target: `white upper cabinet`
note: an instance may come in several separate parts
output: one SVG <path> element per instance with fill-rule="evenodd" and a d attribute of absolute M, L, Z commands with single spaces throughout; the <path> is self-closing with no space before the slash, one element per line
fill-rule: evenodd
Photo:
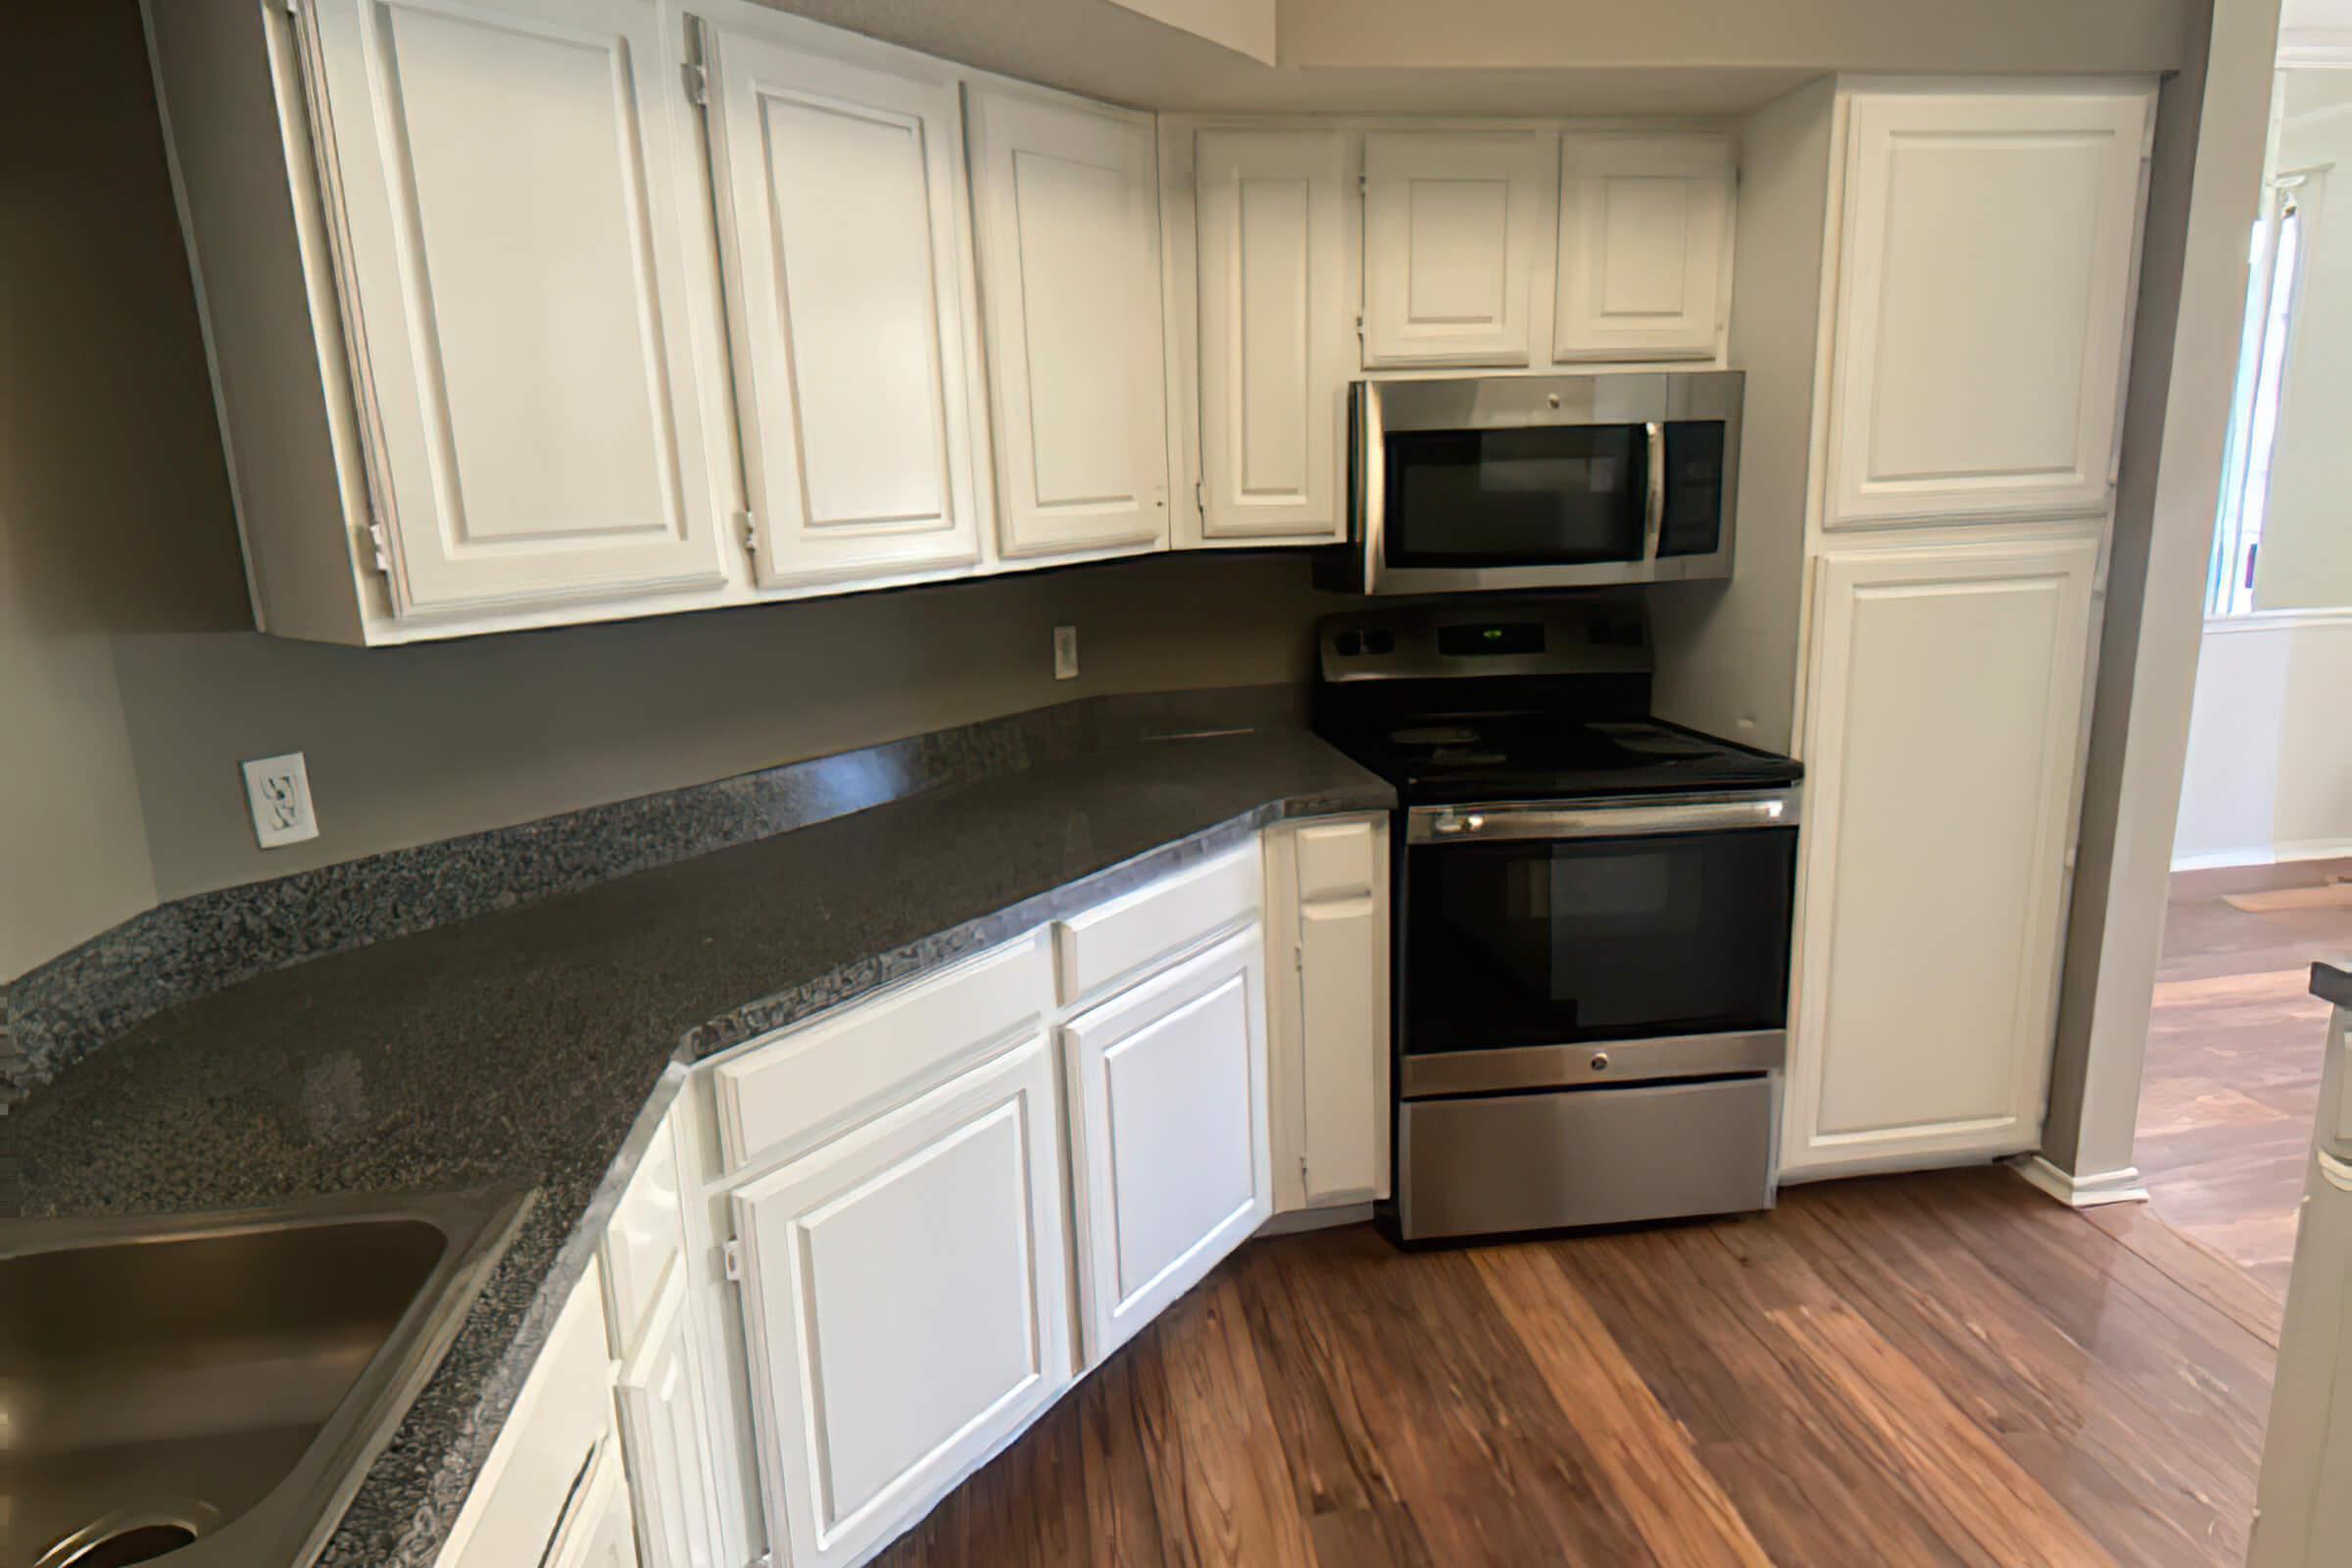
<path fill-rule="evenodd" d="M 1560 175 L 1556 297 L 1552 357 L 1557 361 L 1710 360 L 1721 348 L 1727 291 L 1734 166 L 1730 138 L 1715 134 L 1570 134 L 1563 141 Z"/>
<path fill-rule="evenodd" d="M 1201 129 L 1196 139 L 1201 531 L 1205 543 L 1344 540 L 1347 530 L 1341 457 L 1348 383 L 1356 366 L 1348 330 L 1348 138 L 1337 129 Z"/>
<path fill-rule="evenodd" d="M 2102 513 L 2109 503 L 2151 96 L 2136 91 L 2112 94 L 1856 95 L 1851 104 L 1845 165 L 1838 310 L 1824 524 Z"/>
<path fill-rule="evenodd" d="M 1531 363 L 1534 250 L 1559 138 L 1555 132 L 1528 130 L 1370 131 L 1365 138 L 1363 365 L 1368 368 L 1449 366 L 1526 367 Z"/>
<path fill-rule="evenodd" d="M 963 157 L 956 79 L 950 70 L 903 75 L 704 24 L 712 150 L 747 480 L 756 532 L 755 571 L 762 586 L 875 577 L 969 564 L 980 557 L 966 367 L 977 355 L 965 315 L 966 267 L 957 219 Z"/>
<path fill-rule="evenodd" d="M 1922 549 L 1851 548 L 1822 556 L 1817 570 L 1817 643 L 1807 742 L 1806 863 L 1784 1163 L 1788 1169 L 1886 1168 L 2034 1148 L 2049 1062 L 2082 698 L 2090 644 L 2096 539 Z"/>
<path fill-rule="evenodd" d="M 966 86 L 994 431 L 1001 553 L 1010 558 L 1158 548 L 1167 540 L 1167 437 L 1153 147 L 1150 117 L 988 87 Z"/>
<path fill-rule="evenodd" d="M 859 1562 L 1050 1401 L 1070 1381 L 1068 1262 L 1053 1050 L 1041 1033 L 923 1096 L 742 1187 L 731 1199 L 743 1259 L 745 1328 L 765 1503 L 777 1561 L 811 1568 Z"/>
<path fill-rule="evenodd" d="M 699 381 L 715 368 L 697 363 L 688 328 L 689 225 L 682 210 L 678 60 L 653 0 L 321 0 L 304 8 L 315 52 L 315 131 L 332 154 L 323 160 L 375 506 L 397 612 L 479 611 L 718 584 L 724 573 L 697 398 Z"/>

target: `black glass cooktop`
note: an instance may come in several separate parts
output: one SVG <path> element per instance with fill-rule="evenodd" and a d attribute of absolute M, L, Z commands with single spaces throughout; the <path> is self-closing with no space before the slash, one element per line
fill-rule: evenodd
<path fill-rule="evenodd" d="M 1642 718 L 1577 719 L 1551 711 L 1492 713 L 1427 713 L 1322 728 L 1327 738 L 1397 787 L 1408 803 L 1532 800 L 1642 793 L 1769 788 L 1797 781 L 1802 769 L 1796 761 L 1658 720 Z"/>

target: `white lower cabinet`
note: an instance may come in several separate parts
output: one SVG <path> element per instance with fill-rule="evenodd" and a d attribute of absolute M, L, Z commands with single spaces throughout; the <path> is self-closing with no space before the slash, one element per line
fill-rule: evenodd
<path fill-rule="evenodd" d="M 714 1525 L 709 1446 L 703 1414 L 697 1399 L 683 1277 L 673 1268 L 646 1323 L 642 1342 L 621 1367 L 615 1390 L 631 1492 L 636 1495 L 638 1533 L 644 1568 L 717 1568 L 719 1557 Z"/>
<path fill-rule="evenodd" d="M 1389 847 L 1386 816 L 1304 823 L 1268 833 L 1267 872 L 1271 1093 L 1277 1211 L 1353 1203 L 1389 1196 L 1390 1010 Z"/>
<path fill-rule="evenodd" d="M 744 1187 L 733 1196 L 754 1416 L 772 1551 L 793 1568 L 852 1563 L 894 1534 L 1070 1382 L 1068 1274 L 1054 1055 L 1042 1033 Z"/>
<path fill-rule="evenodd" d="M 1101 1360 L 1248 1237 L 1271 1213 L 1262 941 L 1254 924 L 1064 1025 L 1061 1041 L 1070 1089 L 1072 1160 L 1080 1257 L 1078 1279 L 1085 1352 L 1089 1365 Z"/>
<path fill-rule="evenodd" d="M 2038 1139 L 2049 1063 L 2098 542 L 2088 537 L 1913 549 L 1854 548 L 1820 557 L 1807 748 L 1806 846 L 1784 1169 L 1791 1173 L 1913 1166 L 2033 1149 Z"/>

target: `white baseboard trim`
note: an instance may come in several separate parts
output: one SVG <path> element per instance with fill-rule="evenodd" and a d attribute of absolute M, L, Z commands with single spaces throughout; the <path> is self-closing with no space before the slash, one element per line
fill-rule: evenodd
<path fill-rule="evenodd" d="M 2170 868 L 2176 872 L 2206 869 L 2282 863 L 2311 859 L 2352 858 L 2352 839 L 2323 839 L 2285 842 L 2271 845 L 2175 858 Z"/>
<path fill-rule="evenodd" d="M 2114 1203 L 2149 1200 L 2150 1195 L 2136 1167 L 2128 1166 L 2086 1177 L 2077 1177 L 2062 1170 L 2038 1153 L 2015 1155 L 2003 1162 L 2029 1184 L 2070 1207 L 2083 1208 Z"/>

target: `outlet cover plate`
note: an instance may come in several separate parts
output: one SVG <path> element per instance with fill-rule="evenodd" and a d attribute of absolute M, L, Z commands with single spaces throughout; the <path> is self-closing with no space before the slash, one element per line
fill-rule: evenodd
<path fill-rule="evenodd" d="M 302 752 L 244 761 L 241 765 L 258 844 L 265 851 L 318 838 L 318 830 Z"/>
<path fill-rule="evenodd" d="M 1059 625 L 1053 628 L 1054 679 L 1064 680 L 1076 678 L 1079 672 L 1078 663 L 1077 629 L 1076 625 Z"/>

